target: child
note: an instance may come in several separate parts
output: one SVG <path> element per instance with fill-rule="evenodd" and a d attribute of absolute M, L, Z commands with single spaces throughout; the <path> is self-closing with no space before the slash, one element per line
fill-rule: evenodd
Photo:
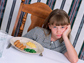
<path fill-rule="evenodd" d="M 68 16 L 66 12 L 60 9 L 55 9 L 57 10 L 53 10 L 50 14 L 45 21 L 43 28 L 37 27 L 36 27 L 28 32 L 28 33 L 23 36 L 34 40 L 41 44 L 43 47 L 53 50 L 57 51 L 64 54 L 70 62 L 75 63 L 78 61 L 78 57 L 76 52 L 69 39 L 69 35 L 71 30 L 70 21 Z"/>

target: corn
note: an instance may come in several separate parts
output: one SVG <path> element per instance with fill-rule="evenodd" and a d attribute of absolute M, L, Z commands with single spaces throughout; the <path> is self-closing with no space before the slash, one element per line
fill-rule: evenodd
<path fill-rule="evenodd" d="M 30 47 L 32 48 L 36 48 L 36 45 L 35 44 L 31 42 L 30 42 L 25 43 Z"/>

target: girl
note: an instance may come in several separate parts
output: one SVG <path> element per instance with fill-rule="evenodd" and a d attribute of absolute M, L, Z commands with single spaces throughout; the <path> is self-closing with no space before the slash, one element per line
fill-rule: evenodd
<path fill-rule="evenodd" d="M 72 63 L 76 63 L 78 61 L 78 57 L 76 52 L 69 39 L 69 35 L 71 30 L 70 21 L 68 16 L 66 12 L 60 9 L 55 9 L 57 10 L 53 10 L 50 14 L 45 21 L 43 28 L 37 27 L 36 27 L 28 32 L 28 33 L 23 36 L 34 40 L 41 44 L 43 47 L 53 50 L 57 51 L 65 55 L 66 58 Z"/>

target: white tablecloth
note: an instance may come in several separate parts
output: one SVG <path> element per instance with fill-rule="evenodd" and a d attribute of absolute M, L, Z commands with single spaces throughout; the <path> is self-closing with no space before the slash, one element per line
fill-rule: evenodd
<path fill-rule="evenodd" d="M 70 63 L 63 54 L 62 54 L 58 52 L 54 51 L 44 48 L 44 50 L 42 54 L 43 54 L 43 56 L 39 56 L 39 54 L 30 54 L 24 53 L 14 48 L 15 47 L 11 47 L 8 49 L 6 49 L 7 45 L 8 45 L 9 41 L 12 37 L 13 36 L 7 35 L 7 41 L 6 41 L 3 53 L 3 55 L 0 59 L 0 63 Z M 84 63 L 84 61 L 79 59 L 78 63 Z M 0 31 L 0 33 L 1 33 L 1 32 Z"/>

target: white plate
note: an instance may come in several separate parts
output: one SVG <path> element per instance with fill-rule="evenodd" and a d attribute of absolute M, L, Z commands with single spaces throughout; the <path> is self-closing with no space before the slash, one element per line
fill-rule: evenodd
<path fill-rule="evenodd" d="M 25 45 L 26 45 L 26 48 L 34 49 L 36 52 L 37 53 L 32 53 L 30 54 L 35 54 L 42 53 L 44 50 L 43 46 L 35 41 L 28 38 L 22 37 L 12 37 L 14 38 L 10 39 L 10 43 L 17 49 L 25 53 L 30 53 L 23 50 L 21 50 L 14 45 L 14 43 L 16 40 L 20 40 L 20 42 L 24 44 Z M 30 47 L 25 44 L 28 42 L 29 42 L 29 41 L 35 44 L 36 46 L 36 48 L 32 48 Z"/>

